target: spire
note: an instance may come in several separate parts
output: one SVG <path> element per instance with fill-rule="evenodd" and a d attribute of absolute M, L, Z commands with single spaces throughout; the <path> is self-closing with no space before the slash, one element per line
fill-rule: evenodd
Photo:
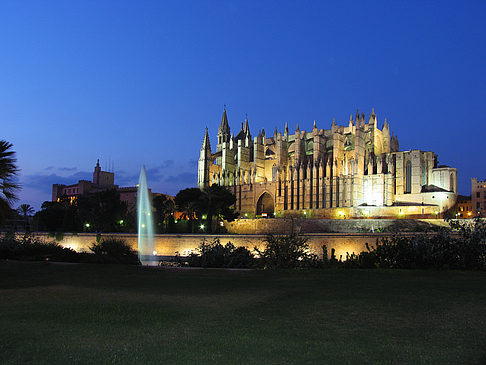
<path fill-rule="evenodd" d="M 275 127 L 274 136 L 275 140 L 276 139 L 278 134 L 277 127 Z"/>
<path fill-rule="evenodd" d="M 289 134 L 288 123 L 286 122 L 285 124 L 284 135 L 288 136 Z"/>
<path fill-rule="evenodd" d="M 229 134 L 230 132 L 230 128 L 228 122 L 227 114 L 226 111 L 226 107 L 223 112 L 221 123 L 219 128 L 219 132 L 220 132 L 223 134 Z"/>
<path fill-rule="evenodd" d="M 201 150 L 211 150 L 210 142 L 208 134 L 208 128 L 206 127 L 205 133 L 202 145 Z"/>
<path fill-rule="evenodd" d="M 263 127 L 262 132 L 262 136 L 265 137 L 266 137 L 265 130 Z"/>
<path fill-rule="evenodd" d="M 333 128 L 336 124 L 335 121 L 335 118 L 333 118 L 332 125 Z M 351 117 L 350 121 L 352 121 L 352 114 Z"/>
<path fill-rule="evenodd" d="M 99 160 L 98 158 L 97 161 L 96 167 L 100 167 Z"/>
<path fill-rule="evenodd" d="M 358 108 L 357 111 L 355 121 L 358 123 L 360 119 L 360 116 Z"/>
<path fill-rule="evenodd" d="M 313 127 L 313 129 L 317 129 L 316 122 L 316 120 L 314 120 Z"/>
<path fill-rule="evenodd" d="M 246 116 L 244 126 L 243 131 L 244 129 L 245 134 L 250 135 L 249 125 L 247 117 Z"/>
<path fill-rule="evenodd" d="M 299 125 L 297 122 L 296 131 L 296 132 L 300 132 Z"/>
<path fill-rule="evenodd" d="M 389 129 L 389 124 L 388 126 L 387 120 L 385 117 L 384 120 L 383 130 L 388 129 Z"/>

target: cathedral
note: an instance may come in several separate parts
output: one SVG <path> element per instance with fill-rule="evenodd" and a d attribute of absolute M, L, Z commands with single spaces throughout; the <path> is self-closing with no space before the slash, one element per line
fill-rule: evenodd
<path fill-rule="evenodd" d="M 237 134 L 231 133 L 226 110 L 224 110 L 218 131 L 216 151 L 212 151 L 207 128 L 204 137 L 198 163 L 198 187 L 202 189 L 213 184 L 227 186 L 236 196 L 236 208 L 242 218 L 267 217 L 364 218 L 436 218 L 455 204 L 457 197 L 457 169 L 438 164 L 437 155 L 432 152 L 417 150 L 399 151 L 398 138 L 390 130 L 390 126 L 385 118 L 381 131 L 378 126 L 377 116 L 372 109 L 367 121 L 364 113 L 352 115 L 347 123 L 337 123 L 333 120 L 330 129 L 319 129 L 315 121 L 310 131 L 300 130 L 298 124 L 294 133 L 290 134 L 287 123 L 282 134 L 276 130 L 268 137 L 263 129 L 253 138 L 246 118 Z"/>

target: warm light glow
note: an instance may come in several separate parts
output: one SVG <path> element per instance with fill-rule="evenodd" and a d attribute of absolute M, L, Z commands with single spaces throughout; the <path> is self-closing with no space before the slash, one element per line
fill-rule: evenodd
<path fill-rule="evenodd" d="M 157 255 L 157 251 L 154 250 L 153 253 L 154 256 Z"/>
<path fill-rule="evenodd" d="M 369 211 L 368 210 L 364 210 L 363 213 L 365 216 L 369 216 Z"/>
<path fill-rule="evenodd" d="M 304 209 L 303 214 L 306 215 L 307 215 L 307 213 Z"/>
<path fill-rule="evenodd" d="M 344 216 L 344 212 L 342 211 L 340 211 L 338 212 L 339 216 Z"/>
<path fill-rule="evenodd" d="M 178 220 L 176 219 L 175 218 L 174 223 L 178 223 Z"/>
<path fill-rule="evenodd" d="M 121 225 L 125 222 L 122 220 L 120 220 L 119 223 Z"/>
<path fill-rule="evenodd" d="M 247 217 L 248 217 L 248 213 L 245 213 L 244 216 Z"/>
<path fill-rule="evenodd" d="M 86 228 L 89 228 L 90 226 L 89 222 L 88 224 L 87 222 L 85 225 Z"/>
<path fill-rule="evenodd" d="M 141 224 L 141 227 L 144 228 L 147 226 L 145 224 Z"/>
<path fill-rule="evenodd" d="M 200 228 L 202 231 L 205 227 L 205 225 L 203 224 L 202 225 L 201 223 Z"/>
<path fill-rule="evenodd" d="M 404 215 L 404 212 L 400 209 L 399 211 L 399 215 Z"/>
<path fill-rule="evenodd" d="M 207 216 L 206 215 L 202 215 L 202 219 L 205 219 L 203 220 L 207 219 Z"/>

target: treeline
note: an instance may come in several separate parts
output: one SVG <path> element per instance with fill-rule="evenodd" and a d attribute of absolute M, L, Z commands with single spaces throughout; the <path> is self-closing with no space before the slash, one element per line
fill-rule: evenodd
<path fill-rule="evenodd" d="M 41 210 L 36 213 L 31 220 L 24 216 L 26 224 L 16 226 L 16 228 L 26 228 L 27 230 L 53 232 L 98 232 L 102 233 L 119 232 L 137 232 L 137 215 L 136 208 L 129 209 L 128 205 L 120 199 L 120 194 L 114 189 L 86 195 L 79 195 L 74 201 L 65 196 L 55 202 L 47 201 L 42 204 Z M 221 224 L 222 220 L 234 220 L 238 215 L 233 208 L 236 199 L 234 195 L 224 187 L 213 185 L 202 190 L 195 188 L 182 189 L 173 200 L 165 195 L 158 195 L 154 197 L 152 202 L 154 227 L 156 233 L 195 233 L 199 232 L 218 233 L 225 231 Z"/>

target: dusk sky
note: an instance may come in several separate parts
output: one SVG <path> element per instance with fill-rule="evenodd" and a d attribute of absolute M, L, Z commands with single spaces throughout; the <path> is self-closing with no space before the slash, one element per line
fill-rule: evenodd
<path fill-rule="evenodd" d="M 149 186 L 156 192 L 176 194 L 180 189 L 197 185 L 197 162 L 205 128 L 208 127 L 213 150 L 223 108 L 226 103 L 231 130 L 236 134 L 247 112 L 252 135 L 262 128 L 271 135 L 276 127 L 282 132 L 286 121 L 291 131 L 299 124 L 301 130 L 311 130 L 315 119 L 319 128 L 329 129 L 333 118 L 343 126 L 358 109 L 368 117 L 373 106 L 381 129 L 385 116 L 400 143 L 400 150 L 421 149 L 438 153 L 439 163 L 458 168 L 459 194 L 471 194 L 471 177 L 486 179 L 486 0 L 476 1 L 335 1 L 331 2 L 239 1 L 4 1 L 0 2 L 0 138 L 13 143 L 21 170 L 20 181 L 23 187 L 16 205 L 27 202 L 38 209 L 43 201 L 50 200 L 53 183 L 73 184 L 82 179 L 91 179 L 97 158 L 105 170 L 114 170 L 116 185 L 135 186 L 142 163 L 147 166 Z"/>

